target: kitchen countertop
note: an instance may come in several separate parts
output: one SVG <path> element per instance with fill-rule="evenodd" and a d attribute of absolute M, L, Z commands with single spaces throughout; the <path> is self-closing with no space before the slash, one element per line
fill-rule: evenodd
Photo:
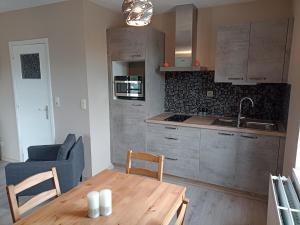
<path fill-rule="evenodd" d="M 173 113 L 163 113 L 161 114 L 146 120 L 147 123 L 162 124 L 167 125 L 171 125 L 187 127 L 200 128 L 218 130 L 236 132 L 246 133 L 253 134 L 264 135 L 269 136 L 286 137 L 286 133 L 283 128 L 283 126 L 279 124 L 279 131 L 271 131 L 261 130 L 246 128 L 228 127 L 216 125 L 212 125 L 215 119 L 219 118 L 221 117 L 205 116 L 206 117 L 198 116 L 193 116 L 183 122 L 181 122 L 165 121 L 165 119 L 173 115 L 176 115 Z"/>

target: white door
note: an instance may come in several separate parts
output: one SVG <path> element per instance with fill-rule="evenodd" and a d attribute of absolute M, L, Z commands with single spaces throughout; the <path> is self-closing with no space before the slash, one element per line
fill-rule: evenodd
<path fill-rule="evenodd" d="M 14 91 L 16 110 L 17 122 L 19 139 L 20 155 L 21 160 L 26 161 L 28 157 L 27 147 L 35 145 L 39 145 L 54 144 L 54 130 L 53 113 L 49 63 L 48 54 L 48 43 L 34 43 L 34 41 L 24 42 L 14 42 L 10 43 L 11 59 L 12 71 L 14 86 Z"/>

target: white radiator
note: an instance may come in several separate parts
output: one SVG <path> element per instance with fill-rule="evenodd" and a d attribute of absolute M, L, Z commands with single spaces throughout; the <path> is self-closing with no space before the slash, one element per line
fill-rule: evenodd
<path fill-rule="evenodd" d="M 295 175 L 295 170 L 292 177 L 293 178 L 288 178 L 280 176 L 270 176 L 269 191 L 268 210 L 267 221 L 267 225 L 300 225 L 300 200 L 299 202 L 300 187 Z"/>

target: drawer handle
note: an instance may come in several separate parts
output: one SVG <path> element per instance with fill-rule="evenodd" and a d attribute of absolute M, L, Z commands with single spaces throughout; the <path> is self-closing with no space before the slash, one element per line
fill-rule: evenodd
<path fill-rule="evenodd" d="M 250 76 L 249 80 L 266 80 L 268 78 L 264 77 L 253 77 L 251 78 Z"/>
<path fill-rule="evenodd" d="M 170 140 L 178 140 L 178 138 L 165 137 L 165 139 Z"/>
<path fill-rule="evenodd" d="M 258 139 L 258 137 L 257 136 L 253 136 L 241 135 L 242 138 L 254 139 Z"/>
<path fill-rule="evenodd" d="M 165 129 L 173 130 L 177 130 L 177 128 L 175 127 L 165 127 Z"/>
<path fill-rule="evenodd" d="M 139 107 L 144 105 L 142 104 L 132 104 L 132 106 L 134 106 Z"/>
<path fill-rule="evenodd" d="M 166 161 L 167 160 L 177 161 L 178 159 L 177 158 L 165 157 Z"/>
<path fill-rule="evenodd" d="M 141 57 L 141 54 L 134 54 L 136 55 L 132 55 L 132 57 Z"/>
<path fill-rule="evenodd" d="M 217 134 L 224 136 L 234 136 L 234 134 L 230 133 L 226 133 L 220 132 Z"/>
<path fill-rule="evenodd" d="M 245 78 L 237 78 L 229 77 L 226 79 L 231 80 L 243 80 Z"/>

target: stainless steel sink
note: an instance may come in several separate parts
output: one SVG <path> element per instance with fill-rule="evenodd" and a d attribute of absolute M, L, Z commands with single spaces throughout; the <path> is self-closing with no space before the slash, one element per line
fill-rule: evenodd
<path fill-rule="evenodd" d="M 242 127 L 253 129 L 262 130 L 273 131 L 277 131 L 278 129 L 277 125 L 275 123 L 261 122 L 246 121 L 245 123 L 242 123 Z"/>
<path fill-rule="evenodd" d="M 223 118 L 225 119 L 218 118 L 220 119 L 216 119 L 213 123 L 212 125 L 220 126 L 231 127 L 237 127 L 237 120 L 231 119 L 227 119 Z"/>
<path fill-rule="evenodd" d="M 267 131 L 278 131 L 278 128 L 277 124 L 271 122 L 250 120 L 248 119 L 243 119 L 241 122 L 240 127 L 243 128 L 253 129 Z M 213 125 L 229 127 L 237 127 L 237 120 L 234 119 L 218 118 L 211 124 Z"/>

